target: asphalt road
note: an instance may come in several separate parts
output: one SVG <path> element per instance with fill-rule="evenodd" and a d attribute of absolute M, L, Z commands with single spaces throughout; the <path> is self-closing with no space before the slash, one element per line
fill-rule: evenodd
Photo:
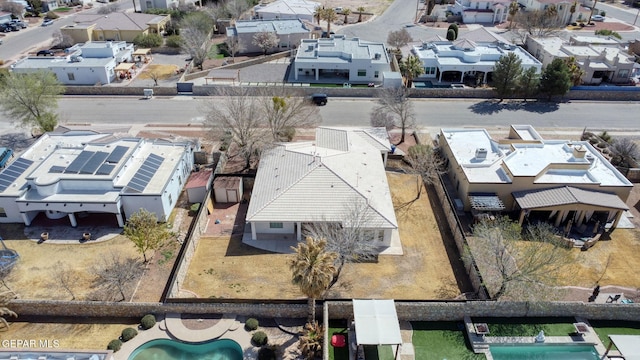
<path fill-rule="evenodd" d="M 508 126 L 512 124 L 530 124 L 538 128 L 577 129 L 588 128 L 594 130 L 622 130 L 633 132 L 640 132 L 640 123 L 637 118 L 640 111 L 640 103 L 632 102 L 600 102 L 534 103 L 523 104 L 519 102 L 498 104 L 493 101 L 457 99 L 446 100 L 436 99 L 414 99 L 417 122 L 420 128 L 435 129 L 443 127 L 462 127 L 466 126 L 491 128 Z M 135 97 L 65 97 L 59 101 L 60 125 L 86 124 L 122 126 L 129 126 L 133 124 L 200 124 L 203 117 L 201 110 L 203 101 L 222 101 L 222 98 L 195 98 L 187 96 L 180 96 L 171 98 L 162 98 L 158 97 L 148 100 Z M 319 108 L 325 126 L 368 126 L 370 113 L 375 106 L 375 101 L 370 99 L 340 98 L 332 98 L 326 106 Z M 4 114 L 0 114 L 0 133 L 16 131 Z"/>

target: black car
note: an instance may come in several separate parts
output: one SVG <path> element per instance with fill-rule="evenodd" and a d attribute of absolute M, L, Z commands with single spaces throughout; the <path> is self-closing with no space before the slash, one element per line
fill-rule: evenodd
<path fill-rule="evenodd" d="M 6 24 L 0 24 L 0 32 L 10 32 L 12 31 L 11 27 Z"/>
<path fill-rule="evenodd" d="M 317 105 L 326 105 L 326 104 L 328 100 L 328 96 L 326 94 L 322 94 L 318 93 L 316 94 L 312 94 L 311 96 L 311 100 Z"/>
<path fill-rule="evenodd" d="M 18 24 L 12 23 L 7 23 L 9 24 L 5 24 L 12 30 L 10 31 L 18 31 L 20 30 L 20 26 L 16 25 Z"/>
<path fill-rule="evenodd" d="M 12 19 L 11 24 L 14 24 L 20 28 L 24 29 L 28 27 L 28 26 L 25 22 L 18 20 L 13 20 Z"/>
<path fill-rule="evenodd" d="M 41 50 L 37 52 L 37 56 L 53 56 L 56 54 L 51 50 Z"/>

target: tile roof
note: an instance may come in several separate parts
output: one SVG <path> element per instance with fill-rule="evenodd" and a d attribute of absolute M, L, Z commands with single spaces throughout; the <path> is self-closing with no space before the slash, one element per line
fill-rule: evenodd
<path fill-rule="evenodd" d="M 148 23 L 152 23 L 157 21 L 157 18 L 162 18 L 166 17 L 152 14 L 115 12 L 106 15 L 94 14 L 77 14 L 73 19 L 74 23 L 85 24 L 96 24 L 96 28 L 108 29 L 131 30 L 144 30 L 148 28 Z"/>
<path fill-rule="evenodd" d="M 518 191 L 512 194 L 521 209 L 531 209 L 549 207 L 572 204 L 583 204 L 616 209 L 627 210 L 628 206 L 615 194 L 600 191 L 590 190 L 569 186 L 537 190 Z"/>

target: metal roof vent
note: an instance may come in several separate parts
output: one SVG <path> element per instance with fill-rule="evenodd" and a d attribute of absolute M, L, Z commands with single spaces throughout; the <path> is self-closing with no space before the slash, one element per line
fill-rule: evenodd
<path fill-rule="evenodd" d="M 487 149 L 483 148 L 477 148 L 475 154 L 475 158 L 480 160 L 482 159 L 486 159 L 487 157 L 488 152 Z"/>

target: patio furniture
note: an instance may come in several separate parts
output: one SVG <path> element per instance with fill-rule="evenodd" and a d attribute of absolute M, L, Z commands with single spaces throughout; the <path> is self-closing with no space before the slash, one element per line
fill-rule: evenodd
<path fill-rule="evenodd" d="M 331 340 L 331 345 L 334 347 L 341 348 L 346 346 L 346 338 L 344 334 L 333 334 Z"/>
<path fill-rule="evenodd" d="M 622 294 L 616 294 L 615 296 L 609 295 L 609 296 L 606 301 L 606 303 L 617 303 L 620 298 L 621 298 Z"/>
<path fill-rule="evenodd" d="M 577 322 L 579 323 L 574 323 L 573 325 L 576 331 L 575 333 L 581 336 L 589 332 L 589 327 L 586 323 L 582 322 Z"/>

